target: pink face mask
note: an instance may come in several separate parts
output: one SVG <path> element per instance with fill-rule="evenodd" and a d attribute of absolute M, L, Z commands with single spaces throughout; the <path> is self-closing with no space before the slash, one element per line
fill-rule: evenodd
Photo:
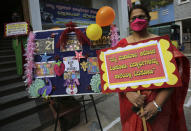
<path fill-rule="evenodd" d="M 130 28 L 134 31 L 141 31 L 147 27 L 148 23 L 148 21 L 144 19 L 141 19 L 137 18 L 132 22 L 130 24 Z"/>

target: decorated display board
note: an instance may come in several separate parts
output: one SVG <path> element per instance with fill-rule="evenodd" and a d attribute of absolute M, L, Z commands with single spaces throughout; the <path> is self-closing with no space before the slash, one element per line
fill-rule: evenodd
<path fill-rule="evenodd" d="M 5 24 L 4 29 L 4 35 L 5 37 L 18 36 L 23 35 L 27 35 L 29 31 L 29 26 L 27 22 L 16 22 L 12 23 L 9 23 Z"/>
<path fill-rule="evenodd" d="M 27 63 L 25 65 L 25 72 L 24 76 L 28 91 L 31 97 L 44 97 L 53 96 L 80 95 L 97 93 L 101 93 L 101 86 L 100 73 L 98 65 L 98 61 L 97 57 L 96 50 L 112 46 L 115 46 L 119 38 L 117 33 L 117 29 L 112 23 L 115 18 L 115 11 L 111 7 L 107 6 L 103 6 L 97 11 L 96 16 L 96 24 L 91 24 L 87 27 L 76 27 L 76 24 L 71 21 L 65 24 L 66 28 L 62 29 L 54 29 L 49 30 L 41 31 L 30 32 L 27 43 L 26 52 L 25 54 Z"/>
<path fill-rule="evenodd" d="M 54 97 L 72 95 L 86 95 L 98 93 L 101 93 L 101 83 L 98 64 L 97 56 L 95 48 L 91 48 L 90 40 L 86 37 L 85 28 L 83 27 L 67 27 L 69 28 L 63 28 L 51 30 L 40 31 L 30 32 L 30 33 L 26 50 L 26 54 L 25 54 L 27 62 L 25 66 L 25 71 L 26 81 L 25 81 L 28 86 L 29 93 L 31 97 L 38 97 L 42 96 L 44 97 L 49 96 Z M 70 33 L 66 33 L 67 30 L 71 30 L 71 28 L 74 30 Z M 106 42 L 108 43 L 103 43 L 110 47 L 110 41 Z M 101 37 L 100 41 L 103 39 Z M 105 38 L 106 36 L 102 36 Z"/>
<path fill-rule="evenodd" d="M 180 87 L 181 85 L 180 77 L 177 68 L 175 60 L 172 52 L 173 50 L 172 45 L 169 41 L 168 36 L 163 36 L 131 44 L 133 45 L 119 45 L 115 47 L 104 49 L 97 51 L 98 55 L 98 59 L 100 71 L 102 92 L 112 92 L 131 91 L 149 89 L 163 88 L 174 87 Z"/>

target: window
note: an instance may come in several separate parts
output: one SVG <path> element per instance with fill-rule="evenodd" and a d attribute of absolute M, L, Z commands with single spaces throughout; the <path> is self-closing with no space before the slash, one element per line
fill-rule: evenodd
<path fill-rule="evenodd" d="M 190 0 L 178 0 L 178 4 L 184 4 L 190 2 Z"/>

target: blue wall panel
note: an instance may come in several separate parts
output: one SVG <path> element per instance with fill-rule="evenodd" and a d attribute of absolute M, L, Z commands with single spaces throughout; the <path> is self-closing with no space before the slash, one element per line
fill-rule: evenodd
<path fill-rule="evenodd" d="M 160 9 L 155 9 L 152 11 L 158 11 L 158 18 L 159 19 L 155 20 L 150 21 L 150 25 L 154 25 L 161 24 L 165 23 L 172 22 L 175 20 L 174 13 L 174 7 L 173 3 L 168 5 L 167 5 L 163 7 L 158 8 Z"/>

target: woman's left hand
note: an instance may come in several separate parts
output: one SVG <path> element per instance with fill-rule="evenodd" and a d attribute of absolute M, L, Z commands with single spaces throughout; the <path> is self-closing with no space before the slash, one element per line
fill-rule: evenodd
<path fill-rule="evenodd" d="M 158 111 L 157 112 L 157 107 L 155 106 L 153 102 L 149 102 L 144 108 L 144 110 L 141 114 L 140 110 L 137 114 L 141 117 L 145 117 L 146 121 L 147 120 L 156 115 Z"/>

